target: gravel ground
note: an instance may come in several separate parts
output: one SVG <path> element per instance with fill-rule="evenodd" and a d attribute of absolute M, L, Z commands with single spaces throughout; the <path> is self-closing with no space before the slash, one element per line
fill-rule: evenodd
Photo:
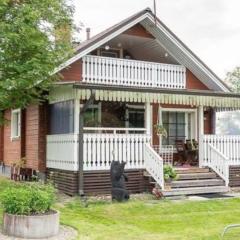
<path fill-rule="evenodd" d="M 42 240 L 74 240 L 77 236 L 77 231 L 70 227 L 65 226 L 61 226 L 60 229 L 59 234 L 57 236 L 49 238 L 41 239 Z M 3 235 L 0 231 L 0 239 L 3 240 L 26 240 L 22 238 L 16 238 Z M 30 240 L 38 240 L 36 239 L 27 239 Z"/>

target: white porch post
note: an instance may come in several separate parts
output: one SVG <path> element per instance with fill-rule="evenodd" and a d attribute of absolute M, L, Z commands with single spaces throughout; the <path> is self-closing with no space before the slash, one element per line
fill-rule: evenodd
<path fill-rule="evenodd" d="M 145 102 L 145 122 L 146 134 L 151 135 L 153 134 L 151 134 L 152 128 L 152 107 L 150 103 L 151 102 L 147 102 L 146 104 Z"/>
<path fill-rule="evenodd" d="M 203 155 L 204 157 L 203 151 L 204 151 L 202 139 L 204 132 L 204 113 L 203 106 L 199 106 L 198 109 L 198 134 L 199 150 L 199 166 L 202 167 Z"/>

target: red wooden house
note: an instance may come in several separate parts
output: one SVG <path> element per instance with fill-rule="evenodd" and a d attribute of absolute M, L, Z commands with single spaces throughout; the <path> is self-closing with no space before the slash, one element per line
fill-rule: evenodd
<path fill-rule="evenodd" d="M 125 161 L 130 180 L 127 186 L 131 192 L 141 192 L 151 189 L 151 181 L 155 181 L 166 195 L 206 193 L 227 191 L 229 186 L 237 185 L 240 160 L 240 136 L 222 136 L 214 134 L 216 111 L 238 109 L 240 105 L 240 96 L 231 92 L 227 86 L 171 31 L 159 19 L 155 24 L 155 18 L 150 9 L 145 9 L 80 44 L 74 56 L 59 67 L 56 71 L 62 75 L 62 80 L 56 83 L 50 94 L 49 102 L 42 105 L 31 105 L 25 109 L 5 110 L 5 116 L 11 123 L 1 128 L 0 151 L 0 158 L 8 168 L 15 162 L 24 157 L 28 167 L 45 174 L 51 174 L 58 188 L 70 194 L 78 193 L 79 147 L 79 115 L 83 117 L 84 126 L 83 143 L 83 188 L 85 194 L 110 193 L 109 167 L 112 160 Z M 195 147 L 195 167 L 191 167 L 191 161 L 184 159 L 176 144 L 181 141 L 184 148 L 187 140 L 194 140 L 198 143 L 198 152 Z M 178 167 L 179 179 L 173 182 L 171 191 L 165 189 L 163 170 L 164 163 Z M 157 124 L 163 125 L 169 135 L 165 138 L 157 135 L 154 126 Z M 90 97 L 92 101 L 82 116 L 81 110 Z M 192 149 L 183 153 L 188 155 Z"/>

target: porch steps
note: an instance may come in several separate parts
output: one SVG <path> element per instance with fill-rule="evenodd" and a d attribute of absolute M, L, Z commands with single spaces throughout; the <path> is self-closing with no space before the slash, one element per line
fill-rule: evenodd
<path fill-rule="evenodd" d="M 172 189 L 168 191 L 162 191 L 163 196 L 168 197 L 182 195 L 194 195 L 203 194 L 220 193 L 224 193 L 229 191 L 228 187 L 224 186 L 208 186 L 206 187 L 198 187 L 186 188 L 182 188 Z"/>
<path fill-rule="evenodd" d="M 208 172 L 204 173 L 197 173 L 199 174 L 191 173 L 179 174 L 178 177 L 179 182 L 181 180 L 193 180 L 208 179 L 213 179 L 217 177 L 217 175 L 215 173 L 211 172 Z"/>
<path fill-rule="evenodd" d="M 190 180 L 172 181 L 171 183 L 171 187 L 174 188 L 179 188 L 196 187 L 215 186 L 220 186 L 224 185 L 224 181 L 220 179 L 205 179 L 203 180 Z"/>
<path fill-rule="evenodd" d="M 177 175 L 177 179 L 168 184 L 167 185 L 164 191 L 162 191 L 163 196 L 167 197 L 183 195 L 196 195 L 200 194 L 221 193 L 228 192 L 229 188 L 225 186 L 225 182 L 214 172 L 208 168 L 199 168 L 196 167 L 192 168 L 177 168 L 176 171 Z M 151 180 L 150 183 L 156 185 L 156 183 Z M 144 175 L 150 177 L 147 172 Z"/>
<path fill-rule="evenodd" d="M 192 167 L 193 168 L 189 167 L 191 168 L 176 168 L 175 170 L 177 174 L 188 174 L 203 173 L 209 173 L 210 171 L 210 169 L 209 168 L 205 168 L 204 166 L 204 168 Z"/>

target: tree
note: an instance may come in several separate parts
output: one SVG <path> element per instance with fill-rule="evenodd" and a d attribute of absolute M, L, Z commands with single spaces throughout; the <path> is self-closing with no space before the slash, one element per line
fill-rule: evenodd
<path fill-rule="evenodd" d="M 73 7 L 64 0 L 1 0 L 0 3 L 0 110 L 11 108 L 25 108 L 29 103 L 38 102 L 47 97 L 47 92 L 51 87 L 53 82 L 59 78 L 58 74 L 53 75 L 54 69 L 62 63 L 71 53 L 71 44 L 66 37 L 74 28 L 73 21 Z M 59 29 L 68 29 L 69 32 L 63 31 L 59 31 Z M 60 41 L 62 36 L 64 41 Z"/>
<path fill-rule="evenodd" d="M 236 67 L 232 72 L 228 72 L 226 77 L 226 81 L 230 84 L 231 87 L 234 92 L 240 92 L 240 67 Z"/>

